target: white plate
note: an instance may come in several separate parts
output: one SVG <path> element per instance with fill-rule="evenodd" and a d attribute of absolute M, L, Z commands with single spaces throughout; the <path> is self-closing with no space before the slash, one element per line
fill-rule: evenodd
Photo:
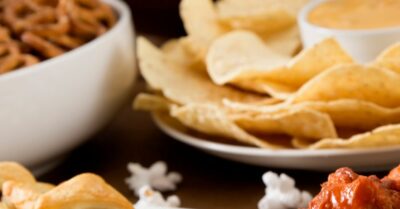
<path fill-rule="evenodd" d="M 270 167 L 281 168 L 326 171 L 332 171 L 340 167 L 346 166 L 358 171 L 370 171 L 387 170 L 400 163 L 400 146 L 371 149 L 358 149 L 346 150 L 342 149 L 318 150 L 294 150 L 290 149 L 276 150 L 272 150 L 227 144 L 215 142 L 190 135 L 186 132 L 184 127 L 168 117 L 160 115 L 153 114 L 153 118 L 158 127 L 168 135 L 177 140 L 216 156 L 227 159 L 248 164 Z"/>

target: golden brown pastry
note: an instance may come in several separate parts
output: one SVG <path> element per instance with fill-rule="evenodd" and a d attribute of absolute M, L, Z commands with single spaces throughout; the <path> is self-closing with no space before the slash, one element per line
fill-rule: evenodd
<path fill-rule="evenodd" d="M 0 162 L 0 185 L 2 189 L 2 202 L 0 202 L 0 209 L 93 209 L 97 208 L 106 209 L 133 209 L 133 205 L 122 195 L 116 190 L 108 184 L 100 177 L 94 174 L 86 173 L 77 176 L 56 186 L 45 183 L 37 182 L 31 173 L 25 168 L 19 164 L 11 162 Z"/>
<path fill-rule="evenodd" d="M 25 168 L 19 164 L 18 163 L 10 162 L 0 162 L 0 192 L 2 186 L 4 182 L 9 181 L 13 181 L 25 183 L 35 183 L 36 181 L 33 175 Z"/>
<path fill-rule="evenodd" d="M 11 209 L 4 203 L 0 202 L 0 209 Z"/>
<path fill-rule="evenodd" d="M 35 203 L 40 196 L 45 193 L 49 191 L 55 187 L 54 185 L 46 183 L 24 183 L 12 181 L 6 181 L 3 185 L 3 195 L 2 199 L 4 203 L 5 203 L 13 208 L 20 209 L 33 209 Z"/>
<path fill-rule="evenodd" d="M 109 209 L 133 209 L 132 204 L 123 196 L 117 191 L 109 185 L 100 177 L 94 174 L 86 173 L 77 176 L 59 185 L 55 188 L 44 194 L 39 197 L 35 205 L 34 209 L 92 209 L 96 208 Z"/>

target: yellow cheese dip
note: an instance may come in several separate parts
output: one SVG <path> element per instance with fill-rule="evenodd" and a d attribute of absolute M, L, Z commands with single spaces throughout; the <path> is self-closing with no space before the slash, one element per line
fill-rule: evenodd
<path fill-rule="evenodd" d="M 400 26 L 400 0 L 331 0 L 326 2 L 324 2 L 315 7 L 308 15 L 308 21 L 315 25 L 328 28 L 341 29 L 369 29 L 393 27 Z"/>

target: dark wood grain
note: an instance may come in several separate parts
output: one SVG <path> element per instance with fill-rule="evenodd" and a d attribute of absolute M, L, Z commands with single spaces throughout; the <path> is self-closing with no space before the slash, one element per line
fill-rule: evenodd
<path fill-rule="evenodd" d="M 277 172 L 285 172 L 296 178 L 300 187 L 315 192 L 319 189 L 319 185 L 326 178 L 326 174 L 301 171 L 287 171 L 251 166 L 225 160 L 209 155 L 198 150 L 178 142 L 161 132 L 154 124 L 149 114 L 145 112 L 132 111 L 131 104 L 127 104 L 111 123 L 86 143 L 71 152 L 61 164 L 51 171 L 40 177 L 40 180 L 58 183 L 82 172 L 93 172 L 103 176 L 106 180 L 120 191 L 133 202 L 137 200 L 124 181 L 129 175 L 126 167 L 128 162 L 139 162 L 146 167 L 159 160 L 166 161 L 171 170 L 180 172 L 184 178 L 183 182 L 175 193 L 181 198 L 184 207 L 203 209 L 245 209 L 256 208 L 257 202 L 264 194 L 264 186 L 261 180 L 261 176 L 265 171 L 270 170 Z M 158 45 L 167 39 L 184 34 L 177 10 L 178 0 L 164 1 L 157 0 L 143 1 L 128 1 L 132 9 L 137 32 L 149 38 Z M 136 94 L 145 89 L 145 82 L 140 78 L 134 90 Z"/>
<path fill-rule="evenodd" d="M 179 4 L 180 0 L 126 0 L 131 9 L 134 19 L 134 23 L 137 30 L 142 33 L 147 33 L 175 37 L 185 34 L 179 15 Z"/>
<path fill-rule="evenodd" d="M 251 166 L 225 160 L 212 156 L 180 143 L 169 137 L 156 128 L 148 113 L 133 111 L 128 104 L 110 124 L 94 137 L 68 155 L 64 162 L 48 173 L 42 176 L 40 180 L 57 183 L 83 172 L 93 172 L 103 176 L 106 180 L 135 203 L 136 199 L 123 180 L 129 175 L 126 168 L 127 162 L 138 162 L 147 166 L 159 160 L 165 160 L 172 170 L 180 172 L 185 178 L 176 193 L 182 200 L 183 206 L 187 207 L 209 209 L 225 209 L 230 208 L 240 209 L 255 208 L 258 201 L 263 195 L 264 186 L 261 180 L 261 176 L 265 171 L 270 170 L 277 172 L 285 172 L 296 178 L 300 188 L 309 190 L 315 193 L 319 188 L 319 184 L 325 180 L 327 174 L 323 173 L 300 171 L 291 171 Z M 144 83 L 141 79 L 136 87 L 135 93 L 144 89 Z"/>
<path fill-rule="evenodd" d="M 62 163 L 51 171 L 40 177 L 40 180 L 58 183 L 82 172 L 93 172 L 103 176 L 106 180 L 120 191 L 134 203 L 137 199 L 123 181 L 130 175 L 126 168 L 128 162 L 138 162 L 147 166 L 159 160 L 166 161 L 171 170 L 180 172 L 184 178 L 176 193 L 181 199 L 184 207 L 203 209 L 249 209 L 256 208 L 258 200 L 264 195 L 264 186 L 261 180 L 262 174 L 266 171 L 271 170 L 279 173 L 284 172 L 295 178 L 299 187 L 315 193 L 319 190 L 319 186 L 327 177 L 327 173 L 323 173 L 258 167 L 233 162 L 214 157 L 178 142 L 164 134 L 155 126 L 148 113 L 133 111 L 128 103 L 109 125 L 85 143 L 70 153 Z M 167 38 L 174 37 L 184 34 L 181 23 L 179 19 L 177 5 L 179 0 L 154 0 L 142 1 L 132 0 L 128 2 L 132 9 L 137 32 L 144 34 L 159 44 Z M 144 81 L 140 78 L 134 90 L 136 94 L 144 89 Z"/>

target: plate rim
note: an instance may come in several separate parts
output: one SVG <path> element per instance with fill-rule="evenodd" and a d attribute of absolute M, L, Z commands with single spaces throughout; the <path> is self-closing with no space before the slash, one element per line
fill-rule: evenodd
<path fill-rule="evenodd" d="M 211 141 L 194 136 L 190 135 L 179 130 L 167 123 L 163 121 L 162 117 L 156 113 L 152 113 L 152 118 L 158 128 L 162 130 L 163 132 L 176 140 L 203 150 L 207 150 L 216 152 L 250 156 L 259 157 L 266 157 L 270 156 L 277 157 L 313 157 L 311 158 L 319 157 L 342 156 L 349 156 L 358 155 L 373 154 L 385 152 L 389 152 L 400 151 L 400 145 L 394 146 L 374 148 L 346 149 L 324 149 L 318 150 L 296 149 L 280 149 L 276 150 L 270 149 L 265 149 L 254 147 L 248 147 L 237 145 L 232 145 L 216 142 Z"/>

